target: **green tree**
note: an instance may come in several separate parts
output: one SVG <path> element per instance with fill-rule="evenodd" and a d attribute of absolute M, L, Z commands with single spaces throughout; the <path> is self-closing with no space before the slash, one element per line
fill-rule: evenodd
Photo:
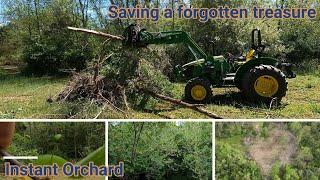
<path fill-rule="evenodd" d="M 254 161 L 248 160 L 246 156 L 241 152 L 238 150 L 227 144 L 217 143 L 216 146 L 216 179 L 248 179 L 246 180 L 252 179 L 257 180 L 262 178 L 261 172 L 260 171 L 257 165 L 256 165 Z"/>
<path fill-rule="evenodd" d="M 109 163 L 117 164 L 120 161 L 124 161 L 126 165 L 126 177 L 132 179 L 142 179 L 146 178 L 157 179 L 172 179 L 176 178 L 191 179 L 212 179 L 212 172 L 211 159 L 212 155 L 211 146 L 211 123 L 183 123 L 178 126 L 173 123 L 114 123 L 109 126 Z"/>

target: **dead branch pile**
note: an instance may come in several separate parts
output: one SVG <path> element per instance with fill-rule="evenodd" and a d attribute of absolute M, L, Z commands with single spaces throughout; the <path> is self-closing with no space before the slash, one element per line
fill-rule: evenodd
<path fill-rule="evenodd" d="M 108 102 L 111 106 L 111 101 L 116 105 L 117 100 L 123 96 L 122 91 L 123 93 L 123 86 L 108 83 L 108 80 L 103 76 L 99 75 L 95 76 L 89 73 L 74 73 L 64 89 L 57 95 L 55 101 L 62 102 L 69 101 L 69 102 L 87 99 L 93 100 L 100 105 Z"/>
<path fill-rule="evenodd" d="M 90 74 L 83 74 L 75 73 L 71 78 L 71 79 L 66 86 L 64 90 L 60 93 L 59 94 L 57 98 L 57 101 L 71 101 L 84 98 L 96 98 L 96 94 L 94 92 L 96 91 L 97 87 L 95 86 L 96 84 L 94 80 Z"/>
<path fill-rule="evenodd" d="M 72 76 L 64 89 L 59 93 L 55 99 L 50 101 L 64 102 L 67 101 L 71 102 L 86 99 L 92 100 L 101 105 L 107 104 L 115 109 L 124 112 L 117 107 L 126 107 L 126 109 L 131 109 L 127 99 L 127 93 L 130 97 L 135 96 L 131 100 L 131 104 L 134 106 L 140 102 L 136 96 L 141 88 L 148 88 L 153 91 L 158 92 L 170 92 L 170 90 L 164 90 L 164 88 L 168 88 L 170 83 L 162 74 L 158 67 L 154 67 L 154 65 L 139 56 L 136 56 L 131 53 L 122 53 L 113 56 L 115 56 L 112 60 L 111 58 L 112 54 L 101 60 L 101 58 L 94 60 L 93 67 L 89 68 L 81 73 L 73 72 Z M 102 65 L 105 60 L 110 60 L 110 64 Z M 117 62 L 120 61 L 125 63 L 114 63 L 113 60 Z M 146 99 L 142 97 L 141 99 Z"/>
<path fill-rule="evenodd" d="M 107 79 L 103 76 L 98 76 L 96 77 L 90 74 L 86 73 L 74 73 L 74 74 L 63 91 L 58 94 L 56 100 L 61 102 L 66 101 L 74 101 L 84 99 L 88 99 L 95 100 L 96 103 L 100 104 L 104 104 L 104 107 L 107 106 L 120 112 L 125 113 L 124 111 L 119 108 L 114 104 L 119 104 L 118 100 L 121 99 L 125 104 L 128 107 L 127 99 L 125 93 L 125 88 L 119 85 L 108 85 Z M 218 119 L 222 119 L 219 116 L 202 108 L 197 105 L 190 104 L 183 101 L 162 95 L 155 92 L 149 89 L 144 88 L 136 87 L 138 92 L 147 95 L 178 105 L 194 110 L 207 116 L 211 118 Z M 100 111 L 96 118 L 100 115 Z"/>

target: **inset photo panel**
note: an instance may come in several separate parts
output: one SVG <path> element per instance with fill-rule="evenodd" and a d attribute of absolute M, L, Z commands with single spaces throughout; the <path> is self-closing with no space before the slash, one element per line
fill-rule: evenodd
<path fill-rule="evenodd" d="M 267 122 L 257 122 L 255 123 L 216 123 L 215 129 L 216 135 L 215 164 L 215 179 L 219 180 L 232 179 L 271 179 L 273 180 L 288 179 L 298 180 L 303 179 L 312 179 L 317 180 L 320 176 L 320 139 L 320 122 L 279 122 L 275 123 Z"/>
<path fill-rule="evenodd" d="M 108 156 L 109 164 L 118 164 L 123 161 L 125 169 L 124 174 L 124 179 L 138 180 L 143 179 L 166 179 L 170 180 L 181 179 L 191 180 L 196 179 L 212 179 L 212 123 L 202 122 L 109 122 L 108 137 L 109 152 Z"/>
<path fill-rule="evenodd" d="M 101 167 L 105 167 L 105 123 L 59 122 L 23 122 L 19 123 L 11 122 L 0 122 L 0 179 L 33 179 L 37 180 L 44 179 L 99 179 L 104 180 L 105 178 Z"/>

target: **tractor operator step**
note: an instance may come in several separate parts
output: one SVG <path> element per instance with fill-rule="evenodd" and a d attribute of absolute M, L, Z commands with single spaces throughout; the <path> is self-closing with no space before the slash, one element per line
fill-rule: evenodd
<path fill-rule="evenodd" d="M 222 79 L 224 80 L 222 81 L 234 81 L 235 77 L 226 77 Z"/>
<path fill-rule="evenodd" d="M 230 73 L 225 75 L 227 76 L 225 77 L 235 77 L 236 75 L 236 73 Z"/>
<path fill-rule="evenodd" d="M 235 74 L 236 73 L 229 73 L 231 74 L 227 74 L 225 75 L 227 76 L 222 79 L 224 83 L 224 85 L 233 85 L 234 84 Z"/>

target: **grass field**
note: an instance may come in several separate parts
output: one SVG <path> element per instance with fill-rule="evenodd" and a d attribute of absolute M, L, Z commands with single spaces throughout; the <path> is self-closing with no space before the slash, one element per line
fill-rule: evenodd
<path fill-rule="evenodd" d="M 27 77 L 16 74 L 9 74 L 2 72 L 0 75 L 0 118 L 17 118 L 21 119 L 54 118 L 93 118 L 101 111 L 101 107 L 98 107 L 89 102 L 85 103 L 81 102 L 77 103 L 48 103 L 47 100 L 49 97 L 53 97 L 64 88 L 68 78 L 51 77 Z M 288 79 L 289 85 L 287 95 L 282 101 L 281 105 L 275 108 L 270 108 L 267 106 L 255 105 L 247 103 L 242 97 L 238 90 L 233 88 L 217 89 L 213 89 L 214 97 L 212 103 L 205 106 L 206 109 L 219 115 L 225 118 L 312 118 L 320 118 L 320 74 L 299 74 L 296 79 Z M 148 118 L 154 119 L 159 118 L 174 118 L 178 119 L 199 118 L 208 118 L 205 116 L 185 108 L 174 106 L 164 102 L 161 102 L 156 105 L 156 108 L 136 111 L 132 110 L 127 111 L 126 115 L 109 111 L 103 111 L 99 118 Z M 184 84 L 175 84 L 175 93 L 179 97 L 183 97 Z"/>

